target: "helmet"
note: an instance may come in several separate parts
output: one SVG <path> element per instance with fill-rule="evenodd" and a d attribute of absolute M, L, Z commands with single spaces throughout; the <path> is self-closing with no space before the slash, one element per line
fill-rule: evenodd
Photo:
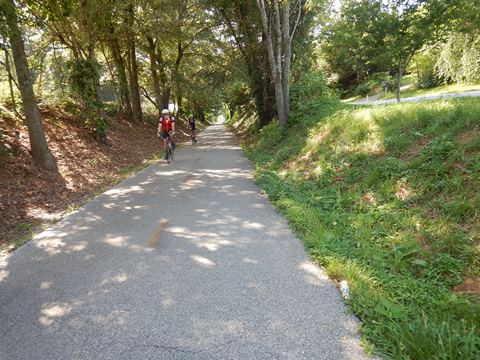
<path fill-rule="evenodd" d="M 163 109 L 162 111 L 162 115 L 169 115 L 170 113 L 168 109 Z"/>

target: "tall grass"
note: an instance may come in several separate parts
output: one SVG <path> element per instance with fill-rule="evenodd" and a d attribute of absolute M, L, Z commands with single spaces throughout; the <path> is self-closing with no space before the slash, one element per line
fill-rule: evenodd
<path fill-rule="evenodd" d="M 276 125 L 269 125 L 259 133 L 254 145 L 244 149 L 256 166 L 256 179 L 304 242 L 311 256 L 325 267 L 331 278 L 349 280 L 352 294 L 349 304 L 362 322 L 362 332 L 376 352 L 395 359 L 480 359 L 480 307 L 479 294 L 469 295 L 451 290 L 468 278 L 480 278 L 480 99 L 459 99 L 418 104 L 404 104 L 370 108 L 347 108 L 337 104 L 320 103 L 292 116 L 292 125 L 283 131 Z"/>

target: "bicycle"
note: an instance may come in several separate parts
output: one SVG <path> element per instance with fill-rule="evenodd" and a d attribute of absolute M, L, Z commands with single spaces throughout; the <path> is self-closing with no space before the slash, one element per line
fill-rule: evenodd
<path fill-rule="evenodd" d="M 167 141 L 167 162 L 169 163 L 174 160 L 174 157 L 175 143 L 171 137 L 169 137 Z"/>
<path fill-rule="evenodd" d="M 196 135 L 192 132 L 190 136 L 191 137 L 192 145 L 195 145 L 197 142 Z"/>

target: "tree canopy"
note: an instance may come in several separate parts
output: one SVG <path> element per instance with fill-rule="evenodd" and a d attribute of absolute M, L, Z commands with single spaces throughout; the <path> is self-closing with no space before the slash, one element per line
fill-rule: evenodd
<path fill-rule="evenodd" d="M 112 108 L 133 124 L 144 121 L 145 114 L 159 114 L 163 108 L 173 107 L 180 117 L 191 114 L 201 119 L 225 107 L 232 113 L 248 106 L 256 113 L 259 128 L 278 118 L 283 127 L 287 125 L 291 106 L 290 85 L 299 86 L 304 81 L 322 87 L 325 76 L 329 77 L 329 84 L 341 93 L 374 81 L 390 82 L 399 92 L 402 76 L 414 61 L 419 69 L 421 54 L 428 50 L 435 55 L 435 63 L 424 64 L 425 71 L 443 81 L 477 81 L 480 77 L 475 67 L 478 49 L 478 14 L 475 0 L 353 0 L 331 1 L 296 0 L 49 0 L 27 0 L 14 2 L 2 0 L 0 29 L 2 49 L 0 69 L 5 89 L 1 94 L 20 117 L 18 104 L 22 103 L 26 114 L 25 99 L 19 97 L 21 68 L 16 63 L 18 55 L 13 56 L 15 25 L 19 30 L 22 38 L 31 90 L 36 102 L 69 102 L 76 105 L 85 122 L 102 141 L 112 122 L 105 116 Z M 448 48 L 434 50 L 436 45 L 446 41 L 453 45 Z"/>

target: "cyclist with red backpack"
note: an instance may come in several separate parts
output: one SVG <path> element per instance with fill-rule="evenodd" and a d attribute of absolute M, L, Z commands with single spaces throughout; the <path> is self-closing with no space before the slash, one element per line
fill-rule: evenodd
<path fill-rule="evenodd" d="M 168 144 L 168 140 L 173 141 L 173 136 L 175 133 L 175 119 L 170 114 L 169 109 L 164 109 L 160 118 L 158 127 L 157 132 L 158 137 L 162 136 L 164 144 L 165 154 L 166 152 L 165 159 L 167 160 L 168 153 L 167 148 Z"/>

